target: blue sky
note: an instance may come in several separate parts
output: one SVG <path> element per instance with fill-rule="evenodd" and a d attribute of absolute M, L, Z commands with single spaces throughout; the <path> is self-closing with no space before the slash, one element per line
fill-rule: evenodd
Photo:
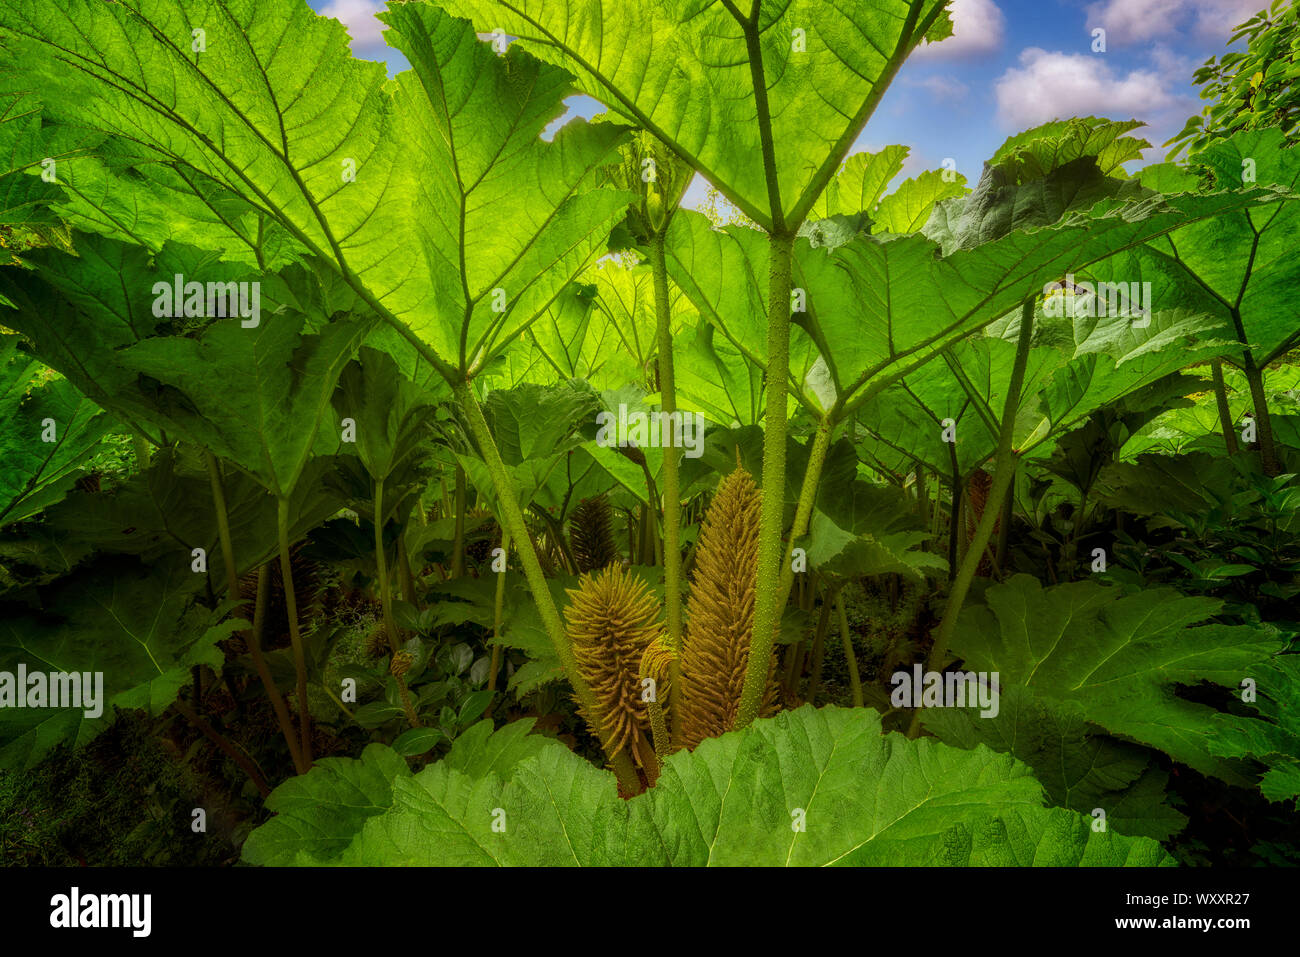
<path fill-rule="evenodd" d="M 984 161 L 1008 135 L 1055 118 L 1091 115 L 1146 121 L 1148 129 L 1138 131 L 1154 144 L 1143 160 L 1160 161 L 1165 152 L 1161 145 L 1203 104 L 1190 80 L 1193 72 L 1210 56 L 1222 53 L 1232 28 L 1271 0 L 952 0 L 955 35 L 942 43 L 922 48 L 904 66 L 853 150 L 876 149 L 895 142 L 911 148 L 904 175 L 939 166 L 949 157 L 973 183 Z M 383 7 L 377 0 L 311 0 L 312 7 L 347 24 L 356 56 L 387 61 L 392 72 L 406 68 L 405 60 L 385 47 L 373 13 Z M 573 98 L 570 114 L 590 116 L 600 106 L 587 98 Z M 1105 52 L 1094 52 L 1094 30 L 1105 30 Z M 695 187 L 687 197 L 688 205 L 702 196 L 704 189 Z"/>

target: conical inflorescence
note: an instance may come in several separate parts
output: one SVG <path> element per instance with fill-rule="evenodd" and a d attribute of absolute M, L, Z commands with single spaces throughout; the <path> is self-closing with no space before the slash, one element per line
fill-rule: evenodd
<path fill-rule="evenodd" d="M 700 532 L 687 609 L 687 630 L 681 660 L 681 745 L 692 749 L 705 738 L 717 736 L 733 728 L 739 706 L 749 654 L 755 600 L 761 495 L 749 472 L 739 467 L 720 482 Z M 761 715 L 774 714 L 777 708 L 776 659 L 773 655 Z"/>
<path fill-rule="evenodd" d="M 574 560 L 580 573 L 596 571 L 618 561 L 620 556 L 614 541 L 611 510 L 606 497 L 602 495 L 581 501 L 572 511 L 569 524 L 570 542 Z"/>
<path fill-rule="evenodd" d="M 641 693 L 640 674 L 642 657 L 653 642 L 663 634 L 659 604 L 643 580 L 616 564 L 580 577 L 578 588 L 567 590 L 570 600 L 565 612 L 568 635 L 572 643 L 578 670 L 592 689 L 600 714 L 583 716 L 591 725 L 602 729 L 608 756 L 625 751 L 643 768 L 654 761 L 650 740 L 651 730 L 650 717 Z"/>

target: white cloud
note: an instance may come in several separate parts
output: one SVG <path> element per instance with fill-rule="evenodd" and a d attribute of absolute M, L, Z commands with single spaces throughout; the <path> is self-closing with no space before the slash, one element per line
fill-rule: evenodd
<path fill-rule="evenodd" d="M 1017 131 L 1059 118 L 1094 115 L 1152 120 L 1156 114 L 1174 107 L 1185 109 L 1186 104 L 1169 90 L 1171 77 L 1154 70 L 1135 70 L 1125 74 L 1115 74 L 1102 56 L 1074 53 L 1051 52 L 1031 46 L 1020 53 L 1020 67 L 1009 68 L 994 84 L 999 120 L 1006 129 Z"/>
<path fill-rule="evenodd" d="M 1225 42 L 1232 32 L 1233 28 L 1268 6 L 1266 0 L 1204 0 L 1196 5 L 1197 9 L 1196 26 L 1201 33 L 1220 38 Z"/>
<path fill-rule="evenodd" d="M 969 86 L 950 76 L 936 75 L 912 82 L 916 85 L 925 89 L 934 95 L 937 100 L 951 102 L 963 99 L 969 91 Z"/>
<path fill-rule="evenodd" d="M 1268 0 L 1100 0 L 1087 6 L 1088 28 L 1102 27 L 1107 30 L 1107 44 L 1124 45 L 1139 43 L 1185 31 L 1190 19 L 1199 33 L 1225 42 L 1233 27 L 1267 5 Z"/>
<path fill-rule="evenodd" d="M 1202 60 L 1179 53 L 1162 43 L 1157 42 L 1150 47 L 1147 56 L 1155 71 L 1169 80 L 1171 88 L 1187 88 L 1192 75 L 1201 64 Z"/>
<path fill-rule="evenodd" d="M 382 0 L 330 0 L 319 12 L 323 15 L 339 19 L 347 28 L 351 38 L 354 55 L 364 50 L 372 52 L 386 47 L 382 37 L 383 24 L 374 17 L 385 8 Z"/>
<path fill-rule="evenodd" d="M 913 55 L 915 59 L 954 59 L 995 52 L 1002 47 L 1005 25 L 1005 16 L 993 0 L 952 0 L 950 11 L 954 26 L 953 35 L 937 44 L 922 43 Z"/>

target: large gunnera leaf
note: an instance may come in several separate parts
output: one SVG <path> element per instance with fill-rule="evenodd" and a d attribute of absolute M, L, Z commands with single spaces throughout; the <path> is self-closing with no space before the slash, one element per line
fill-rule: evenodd
<path fill-rule="evenodd" d="M 1029 575 L 1018 575 L 986 592 L 986 605 L 965 609 L 952 644 L 953 653 L 969 670 L 997 672 L 1001 688 L 1022 686 L 1046 702 L 1076 706 L 1089 721 L 1111 733 L 1162 750 L 1176 760 L 1233 784 L 1252 784 L 1243 764 L 1215 756 L 1216 743 L 1222 736 L 1218 709 L 1177 694 L 1178 686 L 1194 687 L 1203 682 L 1237 690 L 1250 667 L 1260 664 L 1279 649 L 1280 642 L 1262 628 L 1214 623 L 1222 603 L 1215 599 L 1185 596 L 1172 588 L 1147 588 L 1135 593 L 1085 580 L 1045 588 Z"/>
<path fill-rule="evenodd" d="M 1272 204 L 1231 210 L 1206 221 L 1194 223 L 1152 242 L 1146 251 L 1163 268 L 1190 281 L 1200 294 L 1200 307 L 1233 326 L 1259 366 L 1264 367 L 1300 342 L 1300 325 L 1295 318 L 1296 288 L 1300 281 L 1300 259 L 1294 254 L 1300 235 L 1300 151 L 1285 147 L 1284 136 L 1275 128 L 1237 134 L 1214 143 L 1194 157 L 1194 162 L 1212 173 L 1217 188 L 1241 190 L 1255 184 L 1272 184 L 1285 192 Z M 1194 174 L 1164 165 L 1141 171 L 1142 184 L 1165 190 L 1188 187 L 1196 180 Z"/>
<path fill-rule="evenodd" d="M 1220 716 L 1221 737 L 1210 745 L 1216 754 L 1227 756 L 1250 756 L 1268 767 L 1260 783 L 1262 794 L 1271 801 L 1290 801 L 1294 807 L 1300 799 L 1300 655 L 1280 656 L 1251 668 L 1246 676 L 1254 682 L 1254 706 L 1264 720 L 1245 720 L 1232 716 Z"/>
<path fill-rule="evenodd" d="M 298 0 L 197 4 L 182 0 L 52 0 L 48 3 L 6 0 L 0 7 L 5 56 L 41 94 L 44 114 L 55 122 L 75 123 L 132 143 L 137 157 L 166 167 L 133 172 L 179 194 L 171 218 L 143 215 L 132 222 L 134 241 L 155 250 L 176 237 L 245 260 L 253 253 L 310 257 L 341 275 L 372 309 L 417 339 L 445 372 L 480 369 L 552 302 L 567 282 L 601 251 L 629 198 L 625 192 L 593 188 L 591 173 L 624 134 L 617 124 L 570 123 L 548 143 L 539 134 L 563 111 L 569 76 L 514 49 L 501 58 L 465 24 L 424 3 L 395 4 L 382 16 L 391 39 L 413 66 L 389 84 L 383 64 L 351 58 L 344 26 Z M 77 224 L 120 236 L 122 223 L 93 205 L 117 208 L 120 191 L 96 190 L 76 194 L 84 209 Z M 292 250 L 250 247 L 248 231 L 264 232 L 263 219 L 294 240 Z M 180 228 L 175 217 L 209 224 L 215 208 L 237 217 L 228 229 Z M 69 182 L 96 181 L 69 158 Z"/>
<path fill-rule="evenodd" d="M 170 562 L 201 547 L 208 556 L 219 556 L 221 547 L 217 516 L 212 502 L 211 477 L 197 453 L 165 448 L 154 453 L 148 467 L 110 490 L 76 490 L 44 512 L 41 523 L 25 526 L 21 542 L 0 541 L 6 558 L 13 557 L 42 570 L 66 570 L 93 555 L 133 555 L 146 564 Z M 275 498 L 246 474 L 226 468 L 223 480 L 228 525 L 239 574 L 250 571 L 278 550 Z M 289 535 L 295 541 L 337 512 L 342 500 L 331 494 L 320 477 L 329 460 L 312 461 L 289 499 Z M 218 592 L 226 586 L 224 561 L 219 558 L 209 563 L 206 579 Z"/>
<path fill-rule="evenodd" d="M 1151 749 L 1109 736 L 1088 721 L 1078 704 L 1047 701 L 1020 684 L 1001 688 L 997 715 L 982 714 L 979 708 L 936 708 L 924 710 L 922 719 L 926 728 L 948 744 L 970 749 L 982 744 L 1026 763 L 1044 786 L 1051 803 L 1093 816 L 1099 808 L 1105 815 L 1106 826 L 1124 834 L 1167 840 L 1183 828 L 1188 820 L 1165 801 L 1164 789 L 1169 774 L 1153 766 L 1158 758 Z"/>
<path fill-rule="evenodd" d="M 805 707 L 721 736 L 668 758 L 656 788 L 628 801 L 618 798 L 613 778 L 554 741 L 522 737 L 514 724 L 484 740 L 475 739 L 467 757 L 459 740 L 448 757 L 411 777 L 397 769 L 388 785 L 375 778 L 384 754 L 372 748 L 361 760 L 319 769 L 278 789 L 268 803 L 281 813 L 250 836 L 243 855 L 251 863 L 550 865 L 1155 865 L 1169 862 L 1156 841 L 1093 831 L 1088 818 L 1064 809 L 1043 807 L 1043 790 L 1021 763 L 981 747 L 972 752 L 883 732 L 875 711 Z"/>
<path fill-rule="evenodd" d="M 1179 310 L 1154 309 L 1144 321 L 1126 316 L 1050 318 L 1042 315 L 1041 306 L 1035 321 L 1038 340 L 1028 354 L 1012 444 L 1013 451 L 1023 455 L 1049 453 L 1056 439 L 1088 416 L 1162 380 L 1193 361 L 1222 352 L 1232 344 L 1215 337 L 1218 325 L 1211 317 Z M 863 452 L 882 464 L 908 459 L 950 475 L 953 451 L 962 476 L 994 457 L 1014 357 L 1017 322 L 998 320 L 978 334 L 955 344 L 939 361 L 931 362 L 883 392 L 859 413 L 859 422 L 870 434 L 862 443 Z M 955 443 L 944 442 L 942 420 L 950 418 L 955 422 Z M 1200 382 L 1190 376 L 1180 388 L 1190 393 Z"/>
<path fill-rule="evenodd" d="M 196 331 L 208 317 L 185 317 L 180 310 L 156 309 L 155 283 L 173 284 L 177 275 L 198 284 L 256 282 L 269 278 L 246 267 L 219 261 L 210 250 L 167 242 L 157 250 L 91 234 L 73 233 L 74 256 L 52 246 L 23 252 L 23 267 L 0 269 L 0 292 L 9 308 L 0 313 L 0 321 L 26 336 L 42 359 L 69 379 L 80 391 L 133 428 L 163 444 L 155 413 L 165 411 L 142 386 L 140 371 L 123 360 L 129 347 L 156 338 Z M 234 316 L 237 297 L 222 303 L 232 307 L 227 318 L 213 319 L 210 326 L 246 321 Z M 271 317 L 271 303 L 262 302 L 261 328 L 284 317 Z M 245 286 L 250 307 L 253 285 Z M 295 315 L 291 323 L 296 330 L 302 321 Z M 224 396 L 227 383 L 215 386 Z"/>
<path fill-rule="evenodd" d="M 321 334 L 299 335 L 297 318 L 277 322 L 271 319 L 256 329 L 245 329 L 232 320 L 213 324 L 201 339 L 173 336 L 151 338 L 122 352 L 123 364 L 137 371 L 139 391 L 153 407 L 152 417 L 170 429 L 237 463 L 279 496 L 288 497 L 316 446 L 321 425 L 332 412 L 330 401 L 341 371 L 367 329 L 362 323 L 338 322 L 328 325 Z M 325 447 L 329 452 L 338 446 L 336 440 Z"/>
<path fill-rule="evenodd" d="M 939 0 L 876 0 L 870 3 L 828 3 L 815 0 L 734 4 L 671 0 L 630 3 L 608 0 L 498 2 L 494 0 L 442 0 L 442 6 L 457 15 L 470 17 L 481 31 L 503 31 L 532 52 L 573 72 L 583 90 L 666 143 L 756 222 L 768 228 L 776 221 L 800 222 L 817 198 L 814 191 L 838 165 L 881 98 L 899 64 L 923 38 L 940 39 L 951 32 L 944 3 Z M 776 190 L 770 190 L 763 160 L 767 152 L 775 169 Z"/>
<path fill-rule="evenodd" d="M 24 665 L 30 682 L 33 673 L 102 673 L 101 713 L 87 715 L 88 707 L 53 707 L 49 697 L 45 707 L 0 707 L 0 767 L 14 769 L 32 768 L 55 744 L 84 745 L 112 723 L 115 707 L 144 710 L 157 716 L 175 701 L 179 691 L 190 681 L 192 667 L 201 663 L 220 670 L 225 656 L 215 645 L 241 626 L 238 620 L 221 621 L 225 611 L 207 609 L 195 601 L 195 591 L 206 579 L 192 570 L 190 555 L 176 551 L 171 558 L 148 567 L 114 556 L 62 579 L 40 592 L 42 609 L 31 609 L 15 603 L 0 606 L 0 671 L 15 675 L 20 664 Z M 16 689 L 31 704 L 31 688 Z"/>
<path fill-rule="evenodd" d="M 80 473 L 79 467 L 92 453 L 112 423 L 95 404 L 84 397 L 69 381 L 53 375 L 48 369 L 19 350 L 19 336 L 0 335 L 0 518 L 0 526 L 26 519 L 63 497 Z"/>
<path fill-rule="evenodd" d="M 855 411 L 892 383 L 925 365 L 946 349 L 1040 294 L 1050 284 L 1201 217 L 1220 217 L 1277 200 L 1278 192 L 1266 188 L 1160 198 L 1149 194 L 1130 202 L 1108 197 L 1082 210 L 1073 207 L 1075 180 L 1064 169 L 1055 175 L 1063 194 L 1057 197 L 1040 182 L 950 201 L 975 239 L 949 242 L 941 230 L 902 237 L 861 235 L 828 251 L 801 238 L 794 244 L 794 313 L 789 348 L 792 393 L 825 410 L 834 402 Z M 763 318 L 767 313 L 767 237 L 751 228 L 734 225 L 718 231 L 702 214 L 684 213 L 674 217 L 666 238 L 669 274 L 696 308 L 749 362 L 764 368 L 767 362 Z M 987 205 L 971 208 L 982 197 Z"/>
<path fill-rule="evenodd" d="M 6 72 L 0 72 L 0 162 L 0 223 L 8 225 L 55 224 L 60 220 L 48 207 L 63 196 L 57 178 L 58 162 L 92 149 L 102 137 L 86 131 L 67 128 L 47 130 L 42 127 L 39 98 L 32 92 L 10 90 L 16 79 Z"/>

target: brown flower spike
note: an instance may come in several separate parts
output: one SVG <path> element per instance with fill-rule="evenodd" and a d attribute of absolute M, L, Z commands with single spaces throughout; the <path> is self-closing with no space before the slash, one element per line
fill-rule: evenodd
<path fill-rule="evenodd" d="M 648 711 L 641 697 L 640 674 L 642 658 L 648 647 L 663 633 L 659 605 L 642 579 L 616 565 L 580 577 L 578 588 L 568 590 L 570 601 L 564 614 L 578 669 L 595 694 L 600 714 L 583 716 L 588 722 L 604 730 L 608 755 L 626 750 L 643 768 L 654 761 L 647 737 L 651 730 Z"/>
<path fill-rule="evenodd" d="M 701 529 L 687 610 L 687 632 L 683 645 L 681 670 L 682 746 L 693 748 L 706 738 L 732 730 L 738 710 L 748 658 L 754 611 L 761 495 L 749 472 L 739 467 L 720 482 Z M 760 715 L 769 716 L 777 710 L 774 655 Z"/>
<path fill-rule="evenodd" d="M 590 572 L 599 570 L 619 560 L 619 554 L 613 538 L 611 510 L 606 497 L 603 495 L 584 500 L 574 508 L 570 516 L 569 531 L 572 552 L 579 572 Z"/>

